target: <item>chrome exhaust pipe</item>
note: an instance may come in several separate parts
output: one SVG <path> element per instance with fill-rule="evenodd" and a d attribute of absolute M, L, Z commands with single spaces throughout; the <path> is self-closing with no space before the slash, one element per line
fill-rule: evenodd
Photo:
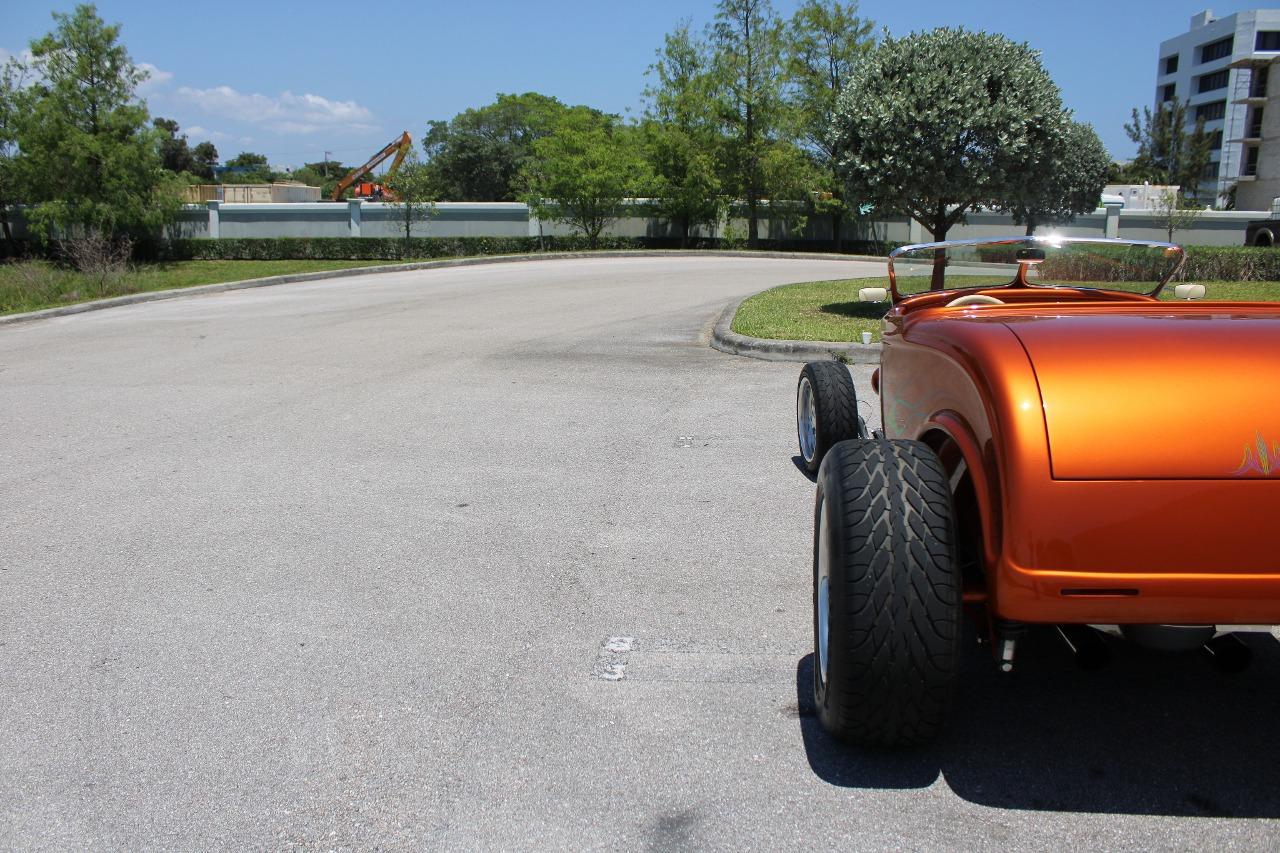
<path fill-rule="evenodd" d="M 1214 667 L 1224 673 L 1239 673 L 1250 665 L 1253 655 L 1252 649 L 1234 633 L 1226 633 L 1213 638 L 1202 646 L 1203 651 L 1208 655 Z"/>
<path fill-rule="evenodd" d="M 1088 625 L 1069 624 L 1055 626 L 1055 630 L 1072 654 L 1078 667 L 1084 670 L 1097 670 L 1107 665 L 1111 658 L 1111 649 L 1102 633 Z"/>

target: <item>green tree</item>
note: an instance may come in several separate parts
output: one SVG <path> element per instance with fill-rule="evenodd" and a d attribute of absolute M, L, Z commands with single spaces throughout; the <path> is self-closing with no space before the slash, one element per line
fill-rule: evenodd
<path fill-rule="evenodd" d="M 679 228 L 682 249 L 688 246 L 693 229 L 701 225 L 712 225 L 720 220 L 725 206 L 722 198 L 718 164 L 713 147 L 709 149 L 702 138 L 676 125 L 647 120 L 641 126 L 644 154 L 648 170 L 652 176 L 650 187 L 653 214 L 674 224 Z"/>
<path fill-rule="evenodd" d="M 215 180 L 215 169 L 219 161 L 218 151 L 212 142 L 206 141 L 198 144 L 192 149 L 193 171 L 197 176 L 209 181 Z"/>
<path fill-rule="evenodd" d="M 802 146 L 816 163 L 820 189 L 831 196 L 817 199 L 816 208 L 831 217 L 834 250 L 841 251 L 843 220 L 847 211 L 838 169 L 842 153 L 838 134 L 834 129 L 838 97 L 854 65 L 874 47 L 873 22 L 858 16 L 858 2 L 841 3 L 837 0 L 807 0 L 799 6 L 787 25 L 784 34 L 784 48 L 787 76 L 791 83 L 790 99 L 797 122 L 797 135 Z"/>
<path fill-rule="evenodd" d="M 434 184 L 429 169 L 411 152 L 395 173 L 382 176 L 379 180 L 389 192 L 386 203 L 393 208 L 404 234 L 406 257 L 414 223 L 427 221 L 435 213 Z"/>
<path fill-rule="evenodd" d="M 290 173 L 290 179 L 304 183 L 308 185 L 321 188 L 321 198 L 328 198 L 337 184 L 352 168 L 344 165 L 337 161 L 327 161 L 323 160 L 304 164 Z"/>
<path fill-rule="evenodd" d="M 623 126 L 615 116 L 604 116 L 593 110 L 577 106 L 566 112 L 551 134 L 534 141 L 533 156 L 522 172 L 528 203 L 539 218 L 562 222 L 587 236 L 591 249 L 597 248 L 602 231 L 618 217 L 623 199 L 636 196 L 636 190 L 647 181 L 635 128 Z"/>
<path fill-rule="evenodd" d="M 19 152 L 17 146 L 20 120 L 26 109 L 23 99 L 26 70 L 24 65 L 11 58 L 0 69 L 0 225 L 5 241 L 13 248 L 15 243 L 8 214 L 9 206 L 22 200 L 22 193 L 18 185 L 19 176 L 17 159 Z"/>
<path fill-rule="evenodd" d="M 158 117 L 153 120 L 153 125 L 159 133 L 160 156 L 163 168 L 178 174 L 195 172 L 195 161 L 185 134 L 180 134 L 178 121 Z"/>
<path fill-rule="evenodd" d="M 1126 134 L 1138 147 L 1138 152 L 1130 166 L 1131 175 L 1156 184 L 1180 186 L 1183 194 L 1194 201 L 1199 199 L 1202 177 L 1209 162 L 1212 142 L 1211 135 L 1205 131 L 1203 118 L 1189 123 L 1189 105 L 1175 97 L 1158 105 L 1154 112 L 1145 106 L 1141 114 L 1134 107 L 1131 122 L 1125 125 Z M 1188 132 L 1188 123 L 1193 128 Z"/>
<path fill-rule="evenodd" d="M 252 152 L 242 152 L 223 164 L 222 178 L 225 183 L 261 183 L 270 182 L 275 176 L 269 167 L 267 156 Z"/>
<path fill-rule="evenodd" d="M 430 122 L 422 144 L 436 188 L 437 198 L 458 201 L 514 201 L 521 193 L 518 177 L 531 156 L 535 141 L 548 135 L 568 108 L 555 98 L 531 92 L 523 94 L 499 94 L 495 103 L 464 111 L 451 120 Z"/>
<path fill-rule="evenodd" d="M 1052 144 L 1045 154 L 1045 160 L 1034 165 L 1034 180 L 1026 180 L 1014 187 L 1014 194 L 1006 208 L 1013 216 L 1015 222 L 1026 225 L 1026 234 L 1033 235 L 1038 225 L 1070 222 L 1078 215 L 1097 210 L 1112 164 L 1109 154 L 1092 126 L 1082 122 L 1064 120 L 1062 131 L 1052 137 Z"/>
<path fill-rule="evenodd" d="M 157 132 L 150 128 L 146 106 L 135 99 L 135 89 L 147 74 L 133 64 L 119 37 L 119 26 L 105 24 L 91 5 L 79 5 L 72 14 L 54 13 L 55 31 L 31 43 L 33 83 L 23 95 L 26 109 L 17 126 L 18 170 L 33 207 L 28 214 L 33 231 L 48 238 L 59 232 L 94 232 L 110 237 L 149 237 L 176 217 L 179 204 L 172 178 L 166 178 L 159 159 Z"/>
<path fill-rule="evenodd" d="M 687 247 L 693 227 L 718 222 L 724 208 L 716 156 L 717 143 L 716 105 L 711 93 L 713 82 L 709 72 L 710 61 L 705 47 L 693 37 L 686 20 L 665 37 L 664 45 L 657 53 L 657 60 L 646 72 L 653 81 L 645 90 L 648 105 L 642 129 L 645 156 L 654 180 L 650 189 L 654 214 L 679 226 L 682 247 Z"/>
<path fill-rule="evenodd" d="M 943 28 L 898 39 L 889 37 L 857 63 L 837 104 L 838 143 L 844 153 L 840 162 L 849 195 L 916 218 L 939 242 L 974 206 L 1008 207 L 1025 181 L 1044 178 L 1037 171 L 1062 124 L 1064 114 L 1059 91 L 1032 49 L 1002 36 Z M 934 285 L 941 287 L 940 267 Z"/>
<path fill-rule="evenodd" d="M 783 27 L 769 0 L 720 0 L 710 33 L 714 54 L 714 70 L 721 117 L 727 136 L 722 152 L 726 184 L 745 199 L 748 224 L 748 247 L 758 247 L 760 202 L 768 191 L 763 170 L 764 155 L 777 139 L 784 124 L 785 105 L 782 95 L 783 73 L 781 48 Z"/>
<path fill-rule="evenodd" d="M 822 177 L 810 154 L 790 140 L 779 139 L 772 142 L 760 152 L 760 172 L 764 186 L 769 188 L 768 214 L 772 224 L 783 229 L 803 229 L 812 209 L 829 212 L 822 199 L 815 199 L 812 188 L 821 182 Z"/>
<path fill-rule="evenodd" d="M 1158 195 L 1153 211 L 1154 217 L 1161 227 L 1166 231 L 1168 242 L 1173 243 L 1175 231 L 1191 227 L 1201 214 L 1200 210 L 1190 204 L 1186 198 L 1171 190 L 1165 189 Z"/>
<path fill-rule="evenodd" d="M 1134 167 L 1133 162 L 1111 162 L 1108 171 L 1107 184 L 1140 184 L 1150 179 L 1142 171 Z"/>
<path fill-rule="evenodd" d="M 289 180 L 302 183 L 309 186 L 322 187 L 325 181 L 324 175 L 320 172 L 316 171 L 308 165 L 305 165 L 289 171 Z"/>

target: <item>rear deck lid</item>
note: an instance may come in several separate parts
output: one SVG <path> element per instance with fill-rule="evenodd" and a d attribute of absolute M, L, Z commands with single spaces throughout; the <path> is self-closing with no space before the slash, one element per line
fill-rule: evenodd
<path fill-rule="evenodd" d="M 1131 311 L 1066 309 L 1052 316 L 1007 317 L 1003 320 L 1020 339 L 1034 366 L 1044 406 L 1054 479 L 1211 479 L 1280 478 L 1280 310 L 1176 305 L 1167 311 L 1136 307 Z"/>

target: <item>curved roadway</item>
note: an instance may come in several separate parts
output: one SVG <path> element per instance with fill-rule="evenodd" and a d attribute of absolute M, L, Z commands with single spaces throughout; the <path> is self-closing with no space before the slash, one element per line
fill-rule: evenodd
<path fill-rule="evenodd" d="M 797 366 L 724 356 L 705 345 L 710 325 L 726 302 L 781 282 L 879 273 L 879 266 L 849 261 L 694 258 L 538 262 L 376 275 L 150 303 L 0 329 L 0 450 L 0 846 L 18 848 L 614 848 L 1251 847 L 1274 846 L 1280 813 L 1274 733 L 1280 653 L 1266 645 L 1252 671 L 1227 682 L 1193 661 L 1125 657 L 1108 673 L 1079 675 L 1052 643 L 1032 644 L 1019 677 L 1007 685 L 977 650 L 968 659 L 954 727 L 937 747 L 903 756 L 850 752 L 825 739 L 808 709 L 811 483 L 795 468 L 792 396 Z"/>

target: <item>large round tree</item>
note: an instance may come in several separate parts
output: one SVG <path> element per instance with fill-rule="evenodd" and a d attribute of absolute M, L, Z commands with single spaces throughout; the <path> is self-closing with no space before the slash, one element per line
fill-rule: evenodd
<path fill-rule="evenodd" d="M 1042 180 L 1056 161 L 1053 142 L 1070 127 L 1058 88 L 1043 67 L 1035 50 L 999 35 L 944 28 L 899 38 L 887 38 L 855 65 L 838 103 L 834 128 L 840 138 L 841 168 L 850 199 L 913 216 L 939 241 L 975 205 L 1006 208 L 1015 204 L 1027 182 Z"/>
<path fill-rule="evenodd" d="M 1004 206 L 1013 216 L 1015 222 L 1025 225 L 1027 235 L 1034 234 L 1036 226 L 1070 222 L 1078 215 L 1094 211 L 1099 205 L 1112 162 L 1108 152 L 1092 126 L 1082 122 L 1070 121 L 1051 147 L 1051 159 L 1036 168 L 1036 179 L 1019 182 L 1014 188 L 1015 193 Z"/>

